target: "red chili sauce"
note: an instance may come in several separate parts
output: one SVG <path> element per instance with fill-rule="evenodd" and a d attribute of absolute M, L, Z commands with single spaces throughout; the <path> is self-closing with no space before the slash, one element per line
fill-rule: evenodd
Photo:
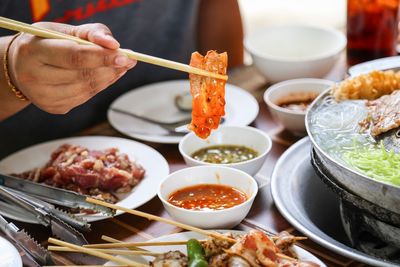
<path fill-rule="evenodd" d="M 221 210 L 233 207 L 242 203 L 247 200 L 247 195 L 239 190 L 235 188 L 223 185 L 211 184 L 200 184 L 202 185 L 197 185 L 183 188 L 174 192 L 169 196 L 168 201 L 171 204 L 175 206 L 190 210 Z"/>

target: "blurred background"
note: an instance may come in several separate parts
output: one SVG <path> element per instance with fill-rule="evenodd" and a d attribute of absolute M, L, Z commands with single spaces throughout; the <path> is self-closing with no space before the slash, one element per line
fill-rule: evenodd
<path fill-rule="evenodd" d="M 325 26 L 330 26 L 345 32 L 346 24 L 346 0 L 290 0 L 238 0 L 244 25 L 245 35 L 257 29 L 262 26 L 276 23 L 295 22 Z M 251 64 L 251 57 L 246 53 L 245 58 L 245 64 Z"/>
<path fill-rule="evenodd" d="M 239 0 L 239 2 L 243 18 L 246 32 L 253 30 L 260 26 L 273 23 L 292 22 L 298 22 L 332 26 L 338 29 L 345 29 L 346 17 L 346 0 L 280 0 Z"/>

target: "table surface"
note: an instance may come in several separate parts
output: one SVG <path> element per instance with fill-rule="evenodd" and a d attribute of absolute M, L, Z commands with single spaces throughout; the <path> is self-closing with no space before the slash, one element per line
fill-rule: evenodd
<path fill-rule="evenodd" d="M 288 147 L 299 139 L 284 130 L 282 126 L 273 121 L 262 99 L 262 95 L 268 86 L 268 82 L 250 65 L 233 70 L 230 74 L 229 82 L 247 90 L 256 97 L 260 105 L 260 111 L 252 126 L 259 128 L 269 134 L 273 141 L 273 147 L 258 175 L 262 181 L 261 187 L 269 187 L 269 180 L 274 166 L 279 157 Z M 90 243 L 101 242 L 100 235 L 107 235 L 125 241 L 141 241 L 168 234 L 180 232 L 182 229 L 162 223 L 150 221 L 131 215 L 124 214 L 114 218 L 92 223 L 92 231 L 85 235 Z M 260 190 L 261 194 L 257 196 L 250 212 L 246 218 L 237 228 L 242 229 L 259 228 L 274 233 L 285 230 L 300 235 L 282 216 L 274 205 L 272 197 L 269 190 Z M 310 240 L 299 242 L 299 245 L 317 256 L 329 266 L 365 266 L 365 265 L 336 254 L 322 247 Z M 176 145 L 146 143 L 160 152 L 168 161 L 171 172 L 184 168 L 185 165 Z M 90 257 L 79 257 L 75 255 L 63 256 L 66 254 L 56 254 L 56 258 L 59 264 L 103 264 L 103 260 Z M 107 121 L 83 131 L 77 135 L 91 135 L 122 136 L 113 129 Z M 19 226 L 23 227 L 45 246 L 50 231 L 41 226 L 14 222 Z M 169 217 L 160 201 L 156 197 L 138 209 L 163 217 Z M 342 80 L 346 74 L 346 63 L 343 55 L 326 78 L 336 81 Z M 21 252 L 25 266 L 34 266 L 26 256 Z"/>

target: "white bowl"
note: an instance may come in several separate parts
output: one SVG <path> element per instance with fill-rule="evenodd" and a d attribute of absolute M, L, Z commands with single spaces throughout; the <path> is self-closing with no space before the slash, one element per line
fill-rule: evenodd
<path fill-rule="evenodd" d="M 330 28 L 305 25 L 272 25 L 257 30 L 246 36 L 244 43 L 246 49 L 252 56 L 254 64 L 261 73 L 271 82 L 277 82 L 297 78 L 320 78 L 325 76 L 332 68 L 339 56 L 341 51 L 345 48 L 347 42 L 344 34 L 337 30 Z"/>
<path fill-rule="evenodd" d="M 171 174 L 165 179 L 161 183 L 158 190 L 158 195 L 169 215 L 174 219 L 179 222 L 205 229 L 225 229 L 234 227 L 242 221 L 248 213 L 251 207 L 258 190 L 256 181 L 249 175 L 242 171 L 236 169 L 220 166 L 196 166 L 177 171 Z M 180 189 L 190 186 L 198 185 L 201 184 L 217 184 L 230 186 L 240 190 L 248 196 L 248 199 L 243 203 L 227 209 L 210 211 L 199 211 L 189 210 L 172 205 L 167 201 L 170 194 Z"/>
<path fill-rule="evenodd" d="M 273 118 L 284 126 L 288 130 L 297 135 L 302 136 L 306 134 L 305 119 L 306 111 L 295 111 L 278 106 L 279 101 L 291 95 L 306 93 L 304 94 L 320 94 L 335 83 L 333 81 L 321 79 L 294 79 L 275 84 L 267 89 L 264 94 L 264 100 L 266 103 Z"/>
<path fill-rule="evenodd" d="M 184 136 L 179 143 L 179 150 L 185 161 L 188 166 L 213 165 L 232 167 L 243 171 L 251 175 L 255 175 L 260 169 L 264 163 L 268 153 L 272 146 L 272 142 L 269 136 L 265 133 L 253 127 L 245 126 L 220 126 L 217 130 L 213 131 L 207 139 L 202 139 L 198 137 L 192 132 Z M 216 145 L 238 145 L 250 148 L 258 152 L 258 156 L 250 160 L 236 163 L 226 164 L 218 164 L 210 163 L 194 159 L 191 155 L 195 152 L 206 147 L 213 146 Z"/>

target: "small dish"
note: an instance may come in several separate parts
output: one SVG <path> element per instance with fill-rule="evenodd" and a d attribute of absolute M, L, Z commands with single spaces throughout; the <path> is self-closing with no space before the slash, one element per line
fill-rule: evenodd
<path fill-rule="evenodd" d="M 6 239 L 0 236 L 0 252 L 1 250 L 0 257 L 0 266 L 5 267 L 22 267 L 22 260 L 20 255 L 17 249 Z"/>
<path fill-rule="evenodd" d="M 177 221 L 197 227 L 205 229 L 217 229 L 232 228 L 241 222 L 247 215 L 251 207 L 258 190 L 256 181 L 249 175 L 242 171 L 235 169 L 222 166 L 196 166 L 177 171 L 171 174 L 164 179 L 159 186 L 158 191 L 158 196 L 170 216 Z M 170 195 L 180 189 L 190 186 L 198 185 L 200 184 L 213 184 L 224 185 L 235 188 L 247 195 L 247 200 L 239 205 L 230 208 L 219 210 L 189 210 L 172 205 L 167 201 Z"/>
<path fill-rule="evenodd" d="M 198 137 L 193 133 L 186 134 L 179 143 L 179 150 L 184 160 L 188 166 L 199 166 L 203 165 L 210 166 L 223 166 L 235 168 L 243 171 L 251 175 L 255 175 L 260 169 L 264 163 L 268 153 L 272 146 L 272 142 L 269 136 L 265 133 L 253 127 L 247 126 L 220 126 L 217 130 L 213 131 L 207 139 L 202 139 Z M 225 164 L 211 163 L 206 162 L 195 159 L 192 157 L 193 153 L 201 149 L 217 145 L 234 145 L 243 146 L 254 150 L 259 153 L 255 158 L 245 161 L 234 163 Z"/>
<path fill-rule="evenodd" d="M 279 106 L 279 105 L 284 99 L 300 97 L 306 95 L 313 94 L 315 97 L 333 85 L 335 85 L 333 81 L 321 79 L 294 79 L 275 84 L 267 89 L 264 94 L 264 100 L 267 105 L 272 116 L 275 120 L 279 122 L 288 130 L 294 134 L 300 136 L 306 135 L 305 118 L 306 111 L 297 110 L 293 110 Z"/>
<path fill-rule="evenodd" d="M 161 122 L 168 123 L 185 119 L 190 116 L 190 112 L 183 112 L 179 110 L 175 103 L 175 96 L 184 94 L 189 92 L 190 85 L 188 80 L 170 80 L 141 86 L 122 95 L 111 104 L 107 114 L 108 120 L 113 127 L 120 132 L 130 137 L 140 140 L 149 142 L 173 144 L 178 144 L 183 136 L 180 132 L 179 134 L 172 133 L 158 125 L 117 112 L 111 109 L 119 109 L 143 117 Z M 250 124 L 256 117 L 259 111 L 258 102 L 250 93 L 243 89 L 227 83 L 225 89 L 225 99 L 226 103 L 225 108 L 224 124 L 229 125 L 242 126 Z M 246 110 L 246 112 L 241 111 Z"/>
<path fill-rule="evenodd" d="M 341 32 L 332 28 L 306 25 L 291 25 L 273 25 L 262 28 L 246 36 L 244 43 L 246 50 L 250 53 L 257 68 L 269 81 L 273 83 L 290 79 L 301 78 L 322 78 L 330 71 L 339 57 L 341 51 L 345 48 L 347 41 L 345 35 Z"/>

